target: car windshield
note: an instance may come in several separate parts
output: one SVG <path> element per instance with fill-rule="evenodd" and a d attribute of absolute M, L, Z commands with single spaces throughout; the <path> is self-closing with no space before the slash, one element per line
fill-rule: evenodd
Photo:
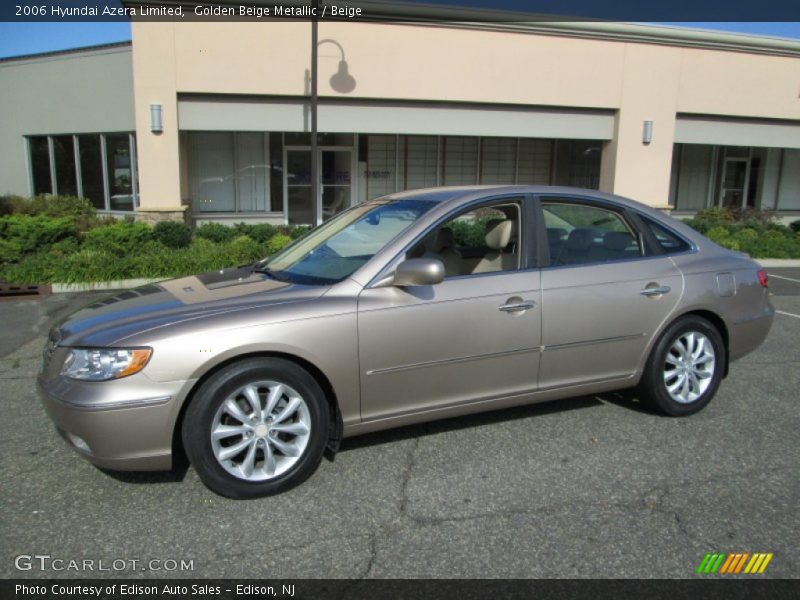
<path fill-rule="evenodd" d="M 400 200 L 385 202 L 370 202 L 351 208 L 312 231 L 269 259 L 256 265 L 256 270 L 268 273 L 276 278 L 294 283 L 317 285 L 336 283 L 348 277 L 434 206 L 434 202 L 423 200 Z"/>

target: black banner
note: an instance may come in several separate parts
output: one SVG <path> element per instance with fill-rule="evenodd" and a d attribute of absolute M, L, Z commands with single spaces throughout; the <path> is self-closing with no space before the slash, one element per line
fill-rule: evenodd
<path fill-rule="evenodd" d="M 800 4 L 795 0 L 763 0 L 756 2 L 741 0 L 671 0 L 667 2 L 649 2 L 638 0 L 399 0 L 392 2 L 372 0 L 204 0 L 10 0 L 0 5 L 0 21 L 13 22 L 56 22 L 85 21 L 106 22 L 136 20 L 163 21 L 234 21 L 308 19 L 328 20 L 506 22 L 594 20 L 644 22 L 670 21 L 675 22 L 720 21 L 733 22 L 800 21 Z"/>
<path fill-rule="evenodd" d="M 351 599 L 356 600 L 457 598 L 461 600 L 528 599 L 552 598 L 596 600 L 601 597 L 673 600 L 678 597 L 722 598 L 729 600 L 760 598 L 781 598 L 798 597 L 798 580 L 727 579 L 715 578 L 687 580 L 241 580 L 88 580 L 5 580 L 0 583 L 0 597 L 4 600 L 131 600 L 183 600 L 195 598 L 226 600 L 317 600 Z"/>

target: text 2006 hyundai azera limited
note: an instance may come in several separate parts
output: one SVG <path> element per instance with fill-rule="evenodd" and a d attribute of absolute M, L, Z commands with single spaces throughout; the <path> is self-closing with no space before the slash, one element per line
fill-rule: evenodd
<path fill-rule="evenodd" d="M 343 437 L 419 422 L 566 397 L 637 387 L 639 396 L 667 415 L 682 416 L 698 412 L 713 398 L 732 361 L 755 349 L 766 337 L 773 319 L 765 271 L 744 255 L 721 248 L 678 221 L 634 201 L 590 191 L 567 188 L 513 186 L 441 188 L 395 194 L 355 206 L 323 224 L 272 258 L 255 264 L 140 287 L 86 307 L 51 331 L 39 380 L 45 408 L 70 446 L 99 466 L 123 470 L 157 470 L 171 467 L 173 447 L 181 445 L 204 483 L 219 494 L 239 498 L 269 495 L 299 484 L 316 469 L 327 446 L 334 451 Z"/>

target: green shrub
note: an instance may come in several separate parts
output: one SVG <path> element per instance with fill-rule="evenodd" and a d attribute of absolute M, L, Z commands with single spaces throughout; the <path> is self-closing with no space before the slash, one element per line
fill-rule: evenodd
<path fill-rule="evenodd" d="M 271 224 L 264 223 L 251 226 L 249 236 L 254 240 L 260 244 L 262 244 L 266 242 L 278 233 L 278 228 Z"/>
<path fill-rule="evenodd" d="M 204 238 L 216 243 L 220 243 L 230 241 L 236 235 L 236 231 L 232 228 L 220 223 L 212 222 L 201 225 L 195 231 L 195 235 L 198 237 Z"/>
<path fill-rule="evenodd" d="M 186 223 L 179 221 L 160 221 L 154 227 L 152 233 L 153 239 L 161 243 L 170 248 L 183 248 L 188 247 L 192 239 L 192 230 Z"/>
<path fill-rule="evenodd" d="M 18 241 L 14 241 L 3 238 L 0 238 L 0 264 L 18 261 L 22 255 L 21 247 Z"/>
<path fill-rule="evenodd" d="M 233 264 L 248 264 L 259 258 L 263 258 L 261 246 L 254 240 L 247 236 L 240 236 L 229 242 L 229 247 Z"/>
<path fill-rule="evenodd" d="M 0 239 L 6 240 L 4 251 L 7 255 L 17 253 L 21 255 L 43 249 L 54 243 L 69 237 L 77 235 L 77 230 L 72 220 L 67 217 L 54 218 L 45 216 L 32 216 L 17 214 L 0 217 Z"/>
<path fill-rule="evenodd" d="M 268 256 L 274 254 L 290 244 L 293 240 L 290 236 L 283 234 L 277 234 L 267 241 L 266 248 L 266 252 Z"/>
<path fill-rule="evenodd" d="M 142 245 L 153 239 L 152 229 L 146 223 L 123 220 L 89 230 L 84 235 L 84 248 L 99 251 L 106 251 L 118 256 L 127 256 L 140 252 Z"/>
<path fill-rule="evenodd" d="M 78 239 L 70 237 L 55 243 L 50 247 L 49 252 L 53 257 L 60 258 L 79 251 L 80 249 L 80 245 Z"/>
<path fill-rule="evenodd" d="M 800 234 L 800 219 L 793 221 L 789 224 L 789 228 L 796 234 Z"/>
<path fill-rule="evenodd" d="M 485 241 L 485 232 L 486 228 L 484 219 L 476 220 L 457 220 L 450 223 L 449 226 L 453 232 L 456 242 L 460 246 L 474 247 L 477 246 L 483 246 Z"/>
<path fill-rule="evenodd" d="M 18 196 L 5 196 L 0 199 L 0 214 L 12 214 L 55 217 L 69 217 L 79 231 L 91 227 L 96 218 L 96 211 L 90 200 L 78 197 L 43 194 L 29 198 Z"/>
<path fill-rule="evenodd" d="M 726 208 L 716 207 L 711 207 L 697 212 L 694 219 L 700 221 L 704 221 L 713 226 L 713 225 L 733 223 L 736 219 L 733 213 Z"/>

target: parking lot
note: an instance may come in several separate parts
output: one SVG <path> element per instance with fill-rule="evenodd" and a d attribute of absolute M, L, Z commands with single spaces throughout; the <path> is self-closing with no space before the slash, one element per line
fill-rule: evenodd
<path fill-rule="evenodd" d="M 325 461 L 306 484 L 280 496 L 251 501 L 233 501 L 215 495 L 204 488 L 191 468 L 169 473 L 110 474 L 93 467 L 69 450 L 55 433 L 36 396 L 34 380 L 47 328 L 61 315 L 91 301 L 92 295 L 55 295 L 45 299 L 0 302 L 0 398 L 5 407 L 0 440 L 0 577 L 79 577 L 88 573 L 34 566 L 29 572 L 15 569 L 15 556 L 40 554 L 64 560 L 143 561 L 136 567 L 92 573 L 98 576 L 149 576 L 262 578 L 575 577 L 692 577 L 706 552 L 774 552 L 766 577 L 800 577 L 800 410 L 800 269 L 769 269 L 777 316 L 765 345 L 733 365 L 716 398 L 704 412 L 687 419 L 662 418 L 641 408 L 635 401 L 616 395 L 585 397 L 416 426 L 347 440 L 333 462 Z M 149 561 L 192 560 L 192 571 L 140 570 Z"/>

